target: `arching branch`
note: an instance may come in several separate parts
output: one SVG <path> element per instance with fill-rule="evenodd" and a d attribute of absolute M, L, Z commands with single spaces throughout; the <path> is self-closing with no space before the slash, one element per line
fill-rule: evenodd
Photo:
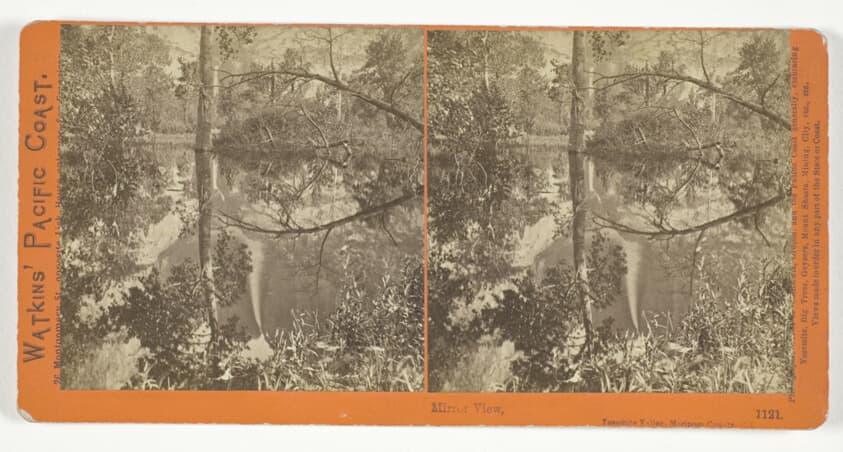
<path fill-rule="evenodd" d="M 791 122 L 787 119 L 775 112 L 764 106 L 742 98 L 708 81 L 677 73 L 672 73 L 652 71 L 643 71 L 645 72 L 626 73 L 599 77 L 595 82 L 608 81 L 610 86 L 628 82 L 643 77 L 653 77 L 690 83 L 720 95 L 738 105 L 761 115 L 771 120 L 780 127 L 787 130 L 791 130 Z"/>
<path fill-rule="evenodd" d="M 222 213 L 219 216 L 220 221 L 227 226 L 236 227 L 246 231 L 266 234 L 278 237 L 290 235 L 298 235 L 324 232 L 346 224 L 367 219 L 380 214 L 395 207 L 399 206 L 416 199 L 420 198 L 423 193 L 421 187 L 417 187 L 413 192 L 407 193 L 399 197 L 378 205 L 363 209 L 353 214 L 319 225 L 307 227 L 300 227 L 276 229 L 262 227 L 228 214 Z"/>
<path fill-rule="evenodd" d="M 776 196 L 760 203 L 737 210 L 732 213 L 698 225 L 682 229 L 666 228 L 662 226 L 655 230 L 650 230 L 640 229 L 594 214 L 594 221 L 598 226 L 613 229 L 623 233 L 646 236 L 652 239 L 659 238 L 669 238 L 702 232 L 714 227 L 747 217 L 777 204 L 783 200 L 789 198 L 789 194 L 781 193 Z"/>
<path fill-rule="evenodd" d="M 228 75 L 221 80 L 230 79 L 238 79 L 247 78 L 251 80 L 273 75 L 281 75 L 298 79 L 319 81 L 324 84 L 345 92 L 383 111 L 388 113 L 405 122 L 420 132 L 423 132 L 424 127 L 421 121 L 413 117 L 408 113 L 403 111 L 391 103 L 374 97 L 350 86 L 342 81 L 304 70 L 298 69 L 282 69 L 278 70 L 256 71 L 244 73 L 233 73 Z M 240 82 L 233 82 L 236 84 Z"/>

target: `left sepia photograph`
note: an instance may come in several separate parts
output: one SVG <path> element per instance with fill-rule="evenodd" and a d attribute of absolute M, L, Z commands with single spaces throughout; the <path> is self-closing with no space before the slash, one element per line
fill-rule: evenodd
<path fill-rule="evenodd" d="M 423 29 L 363 28 L 143 25 L 62 25 L 60 49 L 60 195 L 61 388 L 68 390 L 118 390 L 422 391 L 424 387 L 423 143 Z"/>

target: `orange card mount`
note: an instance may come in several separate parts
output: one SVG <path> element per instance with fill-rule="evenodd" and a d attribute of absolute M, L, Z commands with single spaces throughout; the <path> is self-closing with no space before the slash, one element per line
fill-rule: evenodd
<path fill-rule="evenodd" d="M 20 107 L 18 401 L 21 416 L 34 421 L 465 425 L 565 425 L 744 428 L 815 428 L 825 420 L 828 395 L 828 66 L 825 39 L 815 31 L 760 29 L 656 29 L 35 22 L 21 33 Z"/>

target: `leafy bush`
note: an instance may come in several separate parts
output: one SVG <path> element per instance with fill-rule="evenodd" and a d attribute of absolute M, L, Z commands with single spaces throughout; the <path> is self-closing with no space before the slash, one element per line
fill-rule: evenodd
<path fill-rule="evenodd" d="M 608 336 L 602 344 L 603 352 L 585 366 L 582 377 L 585 390 L 610 391 L 788 393 L 792 389 L 793 369 L 792 270 L 789 265 L 772 262 L 751 276 L 745 268 L 738 276 L 735 293 L 726 294 L 709 279 L 704 281 L 695 304 L 678 326 L 662 325 L 654 318 L 651 330 L 663 330 L 664 334 L 646 334 L 630 337 Z M 768 273 L 765 267 L 773 267 Z"/>
<path fill-rule="evenodd" d="M 407 258 L 399 278 L 384 277 L 380 286 L 371 290 L 360 288 L 349 274 L 335 309 L 326 318 L 319 318 L 314 311 L 295 312 L 292 327 L 268 339 L 273 351 L 268 358 L 248 357 L 248 338 L 236 328 L 238 319 L 232 317 L 221 331 L 222 342 L 215 357 L 208 356 L 207 308 L 201 300 L 198 267 L 189 261 L 173 268 L 165 279 L 155 269 L 140 280 L 139 285 L 128 290 L 123 304 L 111 307 L 99 322 L 98 331 L 115 337 L 65 372 L 71 387 L 99 387 L 100 381 L 107 377 L 110 385 L 132 389 L 203 389 L 361 391 L 419 391 L 423 388 L 424 340 L 423 268 L 417 258 Z M 236 295 L 244 292 L 245 278 L 250 270 L 247 251 L 224 233 L 218 239 L 215 259 L 230 263 L 216 272 L 215 285 L 222 306 L 233 303 Z M 109 350 L 126 350 L 130 343 L 135 343 L 135 354 L 112 356 Z M 118 376 L 95 376 L 108 368 Z"/>
<path fill-rule="evenodd" d="M 147 351 L 141 347 L 140 342 L 136 339 L 130 339 L 124 334 L 111 334 L 98 343 L 90 344 L 83 350 L 78 351 L 71 366 L 63 365 L 62 380 L 62 388 L 71 390 L 90 389 L 117 390 L 125 386 L 140 372 L 139 361 L 148 355 Z"/>
<path fill-rule="evenodd" d="M 512 288 L 493 294 L 496 303 L 482 311 L 479 321 L 483 326 L 479 329 L 485 334 L 499 335 L 503 340 L 511 340 L 521 355 L 511 363 L 512 376 L 508 386 L 521 392 L 536 392 L 562 389 L 566 381 L 573 377 L 583 356 L 585 335 L 582 325 L 582 311 L 575 294 L 578 289 L 572 266 L 563 263 L 548 271 L 539 284 L 531 271 L 514 279 Z M 602 308 L 613 302 L 616 294 L 621 293 L 626 260 L 622 248 L 612 244 L 601 233 L 595 233 L 588 248 L 589 261 L 594 267 L 589 275 L 588 292 L 596 308 Z"/>
<path fill-rule="evenodd" d="M 792 268 L 781 262 L 771 262 L 752 272 L 744 266 L 737 278 L 734 290 L 722 290 L 711 275 L 704 275 L 695 301 L 688 314 L 675 325 L 667 317 L 653 317 L 647 320 L 646 333 L 621 333 L 612 331 L 608 324 L 598 329 L 597 340 L 592 353 L 582 353 L 584 341 L 576 310 L 567 307 L 570 269 L 558 268 L 542 281 L 542 291 L 527 276 L 515 283 L 519 290 L 505 292 L 497 307 L 486 313 L 494 319 L 491 324 L 499 326 L 503 338 L 511 338 L 521 354 L 511 365 L 512 374 L 504 386 L 506 390 L 525 392 L 543 391 L 584 392 L 699 392 L 786 393 L 792 390 L 793 372 Z"/>
<path fill-rule="evenodd" d="M 189 260 L 171 269 L 166 277 L 162 277 L 158 269 L 154 268 L 125 292 L 122 302 L 109 306 L 93 330 L 101 336 L 115 334 L 139 340 L 145 352 L 138 360 L 139 371 L 127 382 L 128 387 L 148 389 L 153 388 L 196 389 L 208 387 L 224 371 L 208 364 L 242 350 L 245 338 L 236 328 L 237 319 L 233 318 L 221 328 L 221 343 L 216 356 L 209 356 L 207 348 L 210 336 L 207 324 L 209 311 L 201 295 L 201 284 L 198 265 Z M 217 262 L 227 262 L 215 272 L 215 288 L 220 306 L 230 306 L 246 288 L 246 278 L 251 270 L 250 257 L 244 245 L 236 243 L 223 231 L 218 237 L 214 257 Z M 70 368 L 71 375 L 79 369 Z"/>

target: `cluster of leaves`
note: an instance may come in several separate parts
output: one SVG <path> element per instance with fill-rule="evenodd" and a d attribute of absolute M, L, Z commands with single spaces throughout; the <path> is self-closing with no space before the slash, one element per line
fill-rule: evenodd
<path fill-rule="evenodd" d="M 440 247 L 431 247 L 428 274 L 430 283 L 428 334 L 430 342 L 429 349 L 429 376 L 430 388 L 434 391 L 441 391 L 452 378 L 452 368 L 455 363 L 459 363 L 465 350 L 472 348 L 476 339 L 480 335 L 479 331 L 469 334 L 468 327 L 454 320 L 452 313 L 468 302 L 467 298 L 473 293 L 475 282 L 465 273 L 461 272 L 452 265 L 442 265 L 446 262 L 454 262 L 456 257 L 454 250 L 445 250 Z"/>
<path fill-rule="evenodd" d="M 561 106 L 563 113 L 559 122 L 567 128 L 568 111 L 571 101 L 571 94 L 573 87 L 570 64 L 566 61 L 554 58 L 550 62 L 553 70 L 553 74 L 546 95 Z M 588 35 L 589 47 L 589 55 L 592 61 L 598 64 L 609 61 L 612 55 L 623 48 L 630 39 L 630 32 L 624 31 L 590 31 Z M 593 117 L 602 117 L 605 112 L 601 108 L 601 101 L 602 93 L 598 90 L 594 95 L 596 99 L 593 106 Z M 668 53 L 664 51 L 664 56 L 669 57 Z"/>
<path fill-rule="evenodd" d="M 216 40 L 220 55 L 223 61 L 227 60 L 237 53 L 240 46 L 248 45 L 253 43 L 257 34 L 255 27 L 247 26 L 218 26 L 214 28 Z"/>
<path fill-rule="evenodd" d="M 615 50 L 624 46 L 629 39 L 629 31 L 609 31 L 599 32 L 595 31 L 589 33 L 589 40 L 591 56 L 595 61 L 599 62 L 607 58 Z"/>
<path fill-rule="evenodd" d="M 349 83 L 363 91 L 375 95 L 389 104 L 420 117 L 422 113 L 422 102 L 423 62 L 421 56 L 421 49 L 415 46 L 418 42 L 417 35 L 392 31 L 381 31 L 367 43 L 365 51 L 365 63 L 358 69 L 353 70 L 349 77 Z M 369 118 L 383 117 L 385 129 L 395 128 L 404 129 L 407 125 L 370 105 L 363 103 L 356 103 L 354 107 L 358 115 Z"/>
<path fill-rule="evenodd" d="M 789 100 L 790 90 L 789 76 L 790 62 L 788 52 L 784 51 L 787 47 L 780 41 L 771 36 L 760 34 L 753 37 L 743 44 L 739 49 L 740 62 L 737 68 L 730 73 L 725 81 L 727 87 L 742 93 L 748 98 L 756 101 L 761 105 L 787 117 L 790 104 Z M 767 127 L 773 127 L 762 118 L 762 123 Z M 743 112 L 744 120 L 748 116 L 749 112 Z"/>
<path fill-rule="evenodd" d="M 451 142 L 443 143 L 433 158 L 435 162 L 430 174 L 435 182 L 430 184 L 431 198 L 430 215 L 434 238 L 439 242 L 464 241 L 473 233 L 469 225 L 475 222 L 481 243 L 494 243 L 505 250 L 512 245 L 512 233 L 522 226 L 538 218 L 550 206 L 541 199 L 524 199 L 526 193 L 536 190 L 541 182 L 525 158 L 516 151 L 506 146 L 506 141 L 511 138 L 512 118 L 510 106 L 494 86 L 488 90 L 481 88 L 463 104 L 455 100 L 455 107 L 441 122 L 456 126 L 462 124 L 461 134 L 453 137 Z M 432 118 L 434 125 L 438 119 Z"/>
<path fill-rule="evenodd" d="M 540 42 L 529 35 L 511 32 L 461 32 L 437 31 L 428 35 L 429 77 L 428 84 L 431 134 L 435 137 L 473 139 L 478 143 L 487 139 L 503 139 L 522 134 L 539 113 L 535 102 L 549 102 L 544 95 L 547 83 L 537 69 L 545 64 Z M 471 108 L 484 108 L 471 105 L 481 101 L 492 101 L 488 108 L 493 110 L 505 105 L 508 113 L 497 118 L 475 118 Z M 476 119 L 499 122 L 475 128 L 473 134 L 468 129 Z M 478 131 L 494 131 L 496 135 L 491 137 L 477 136 Z"/>

